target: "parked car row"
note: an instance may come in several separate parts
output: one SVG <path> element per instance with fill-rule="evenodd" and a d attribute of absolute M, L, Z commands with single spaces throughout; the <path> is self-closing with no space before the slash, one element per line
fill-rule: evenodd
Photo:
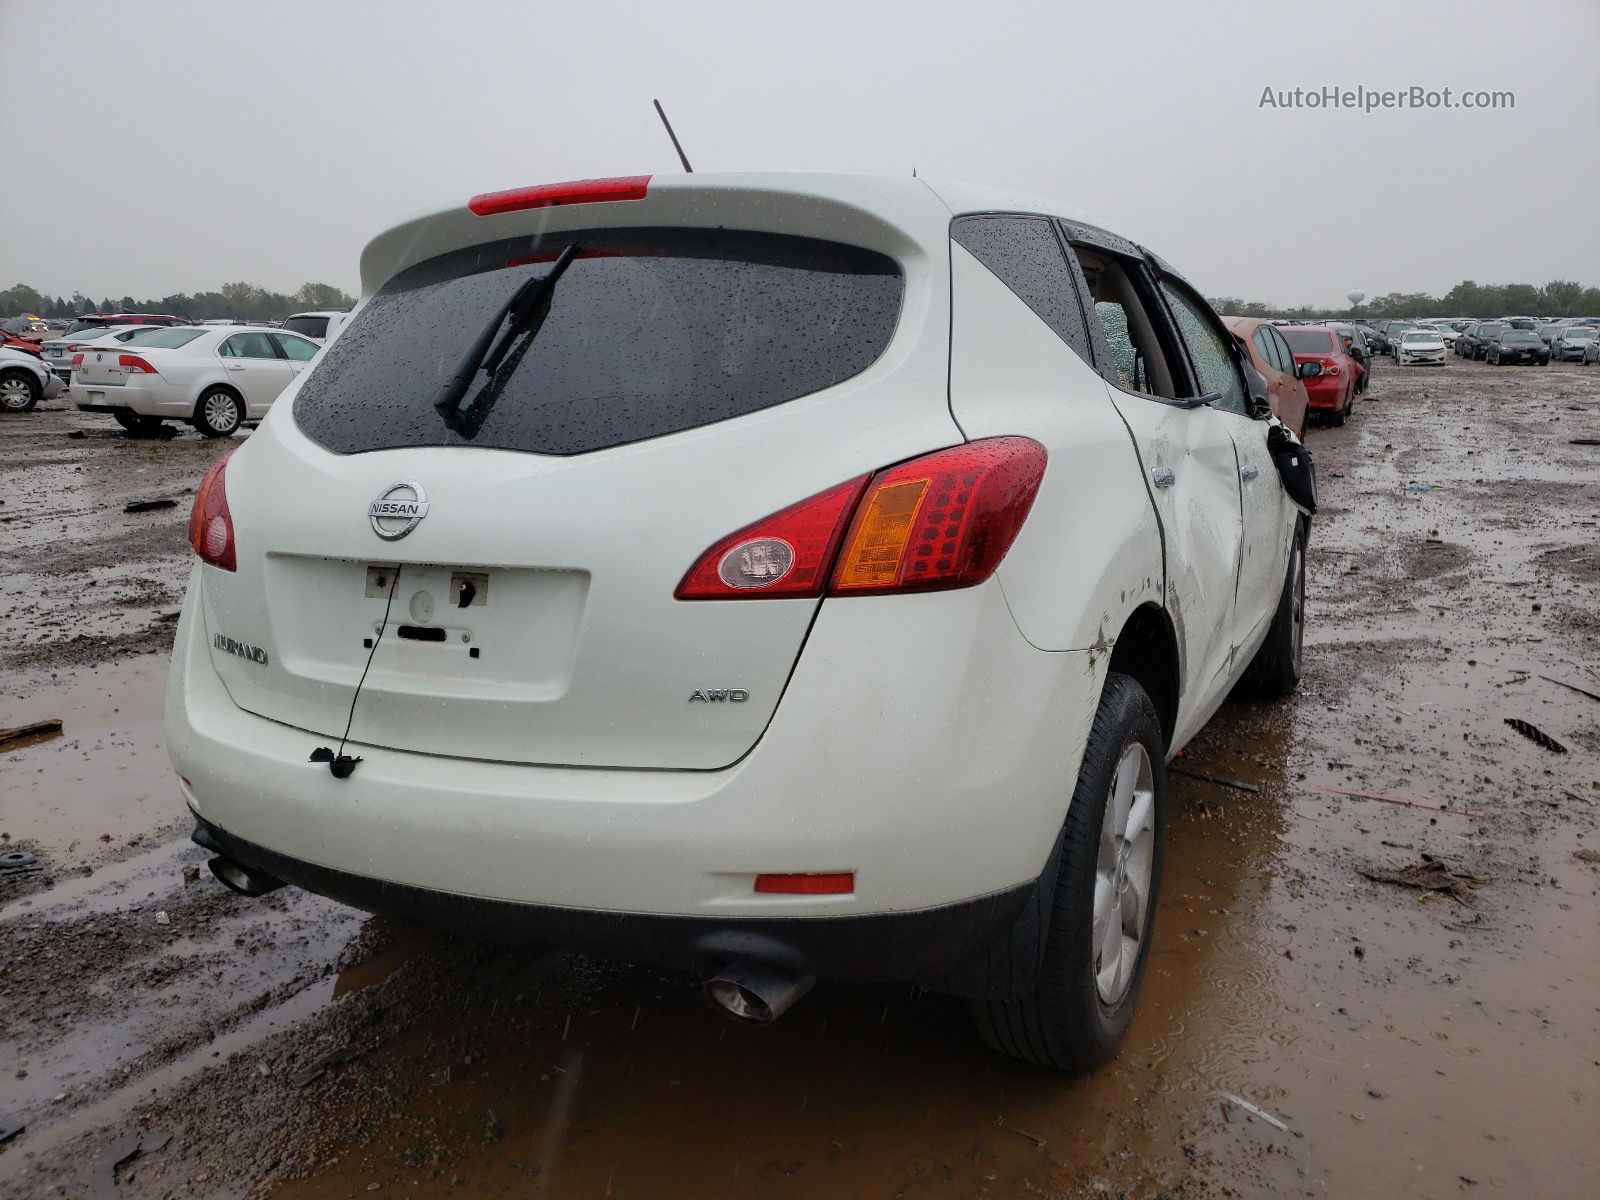
<path fill-rule="evenodd" d="M 151 433 L 167 420 L 185 421 L 207 436 L 227 436 L 246 423 L 260 420 L 280 392 L 301 372 L 350 314 L 337 311 L 295 313 L 283 323 L 286 328 L 226 320 L 193 323 L 169 314 L 92 314 L 74 320 L 59 336 L 45 340 L 22 333 L 6 335 L 0 343 L 8 358 L 28 359 L 38 370 L 9 367 L 0 380 L 0 409 L 24 412 L 69 387 L 80 411 L 106 413 L 130 432 Z"/>
<path fill-rule="evenodd" d="M 1414 321 L 1387 319 L 1356 323 L 1370 345 L 1393 358 L 1397 364 L 1441 364 L 1449 351 L 1459 357 L 1501 365 L 1595 361 L 1585 356 L 1600 334 L 1600 319 L 1539 319 L 1528 317 L 1508 317 L 1495 320 L 1437 319 Z"/>

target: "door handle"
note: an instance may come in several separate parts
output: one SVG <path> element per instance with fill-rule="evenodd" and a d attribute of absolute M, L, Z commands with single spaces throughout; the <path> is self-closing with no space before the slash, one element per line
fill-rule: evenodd
<path fill-rule="evenodd" d="M 1241 469 L 1241 476 L 1246 481 L 1254 480 L 1259 474 L 1259 469 L 1257 465 L 1253 463 L 1247 463 Z"/>
<path fill-rule="evenodd" d="M 1151 480 L 1155 487 L 1163 489 L 1172 486 L 1175 482 L 1175 473 L 1170 467 L 1156 467 L 1151 470 Z"/>
<path fill-rule="evenodd" d="M 240 371 L 245 369 L 245 364 L 233 364 L 231 363 L 226 365 L 226 368 L 231 371 Z"/>

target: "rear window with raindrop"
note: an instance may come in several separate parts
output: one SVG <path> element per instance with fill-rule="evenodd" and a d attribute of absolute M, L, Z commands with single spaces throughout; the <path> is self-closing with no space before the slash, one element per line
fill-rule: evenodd
<path fill-rule="evenodd" d="M 477 245 L 409 267 L 380 290 L 333 343 L 295 398 L 294 420 L 309 437 L 338 454 L 423 445 L 474 446 L 558 455 L 581 454 L 728 420 L 820 391 L 860 374 L 884 352 L 900 315 L 904 279 L 896 261 L 877 252 L 833 242 L 768 233 L 661 228 L 550 233 Z M 521 285 L 546 274 L 568 244 L 580 251 L 554 286 L 543 321 L 511 342 L 494 376 L 478 370 L 452 414 L 440 414 L 433 399 Z"/>

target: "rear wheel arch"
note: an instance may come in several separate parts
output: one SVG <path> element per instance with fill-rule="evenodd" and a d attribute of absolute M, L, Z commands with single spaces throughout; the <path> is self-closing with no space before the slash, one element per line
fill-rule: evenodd
<path fill-rule="evenodd" d="M 1177 638 L 1168 614 L 1155 604 L 1143 604 L 1127 617 L 1113 644 L 1109 671 L 1126 675 L 1138 682 L 1155 706 L 1166 745 L 1170 748 L 1175 731 L 1180 695 L 1181 666 Z"/>

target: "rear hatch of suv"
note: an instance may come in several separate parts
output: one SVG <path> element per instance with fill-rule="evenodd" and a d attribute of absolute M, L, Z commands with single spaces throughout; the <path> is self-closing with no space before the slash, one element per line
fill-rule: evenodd
<path fill-rule="evenodd" d="M 213 663 L 239 707 L 320 735 L 434 754 L 540 764 L 706 769 L 732 764 L 762 736 L 804 643 L 820 599 L 680 601 L 673 593 L 707 549 L 746 525 L 880 467 L 963 440 L 947 406 L 949 211 L 915 180 L 697 175 L 641 186 L 636 200 L 436 213 L 378 238 L 363 258 L 367 297 L 314 370 L 285 396 L 225 472 L 238 569 L 202 566 L 203 612 Z M 441 388 L 488 329 L 510 337 L 494 375 L 477 370 L 453 409 L 436 408 Z M 540 282 L 570 247 L 570 265 L 518 331 L 497 319 L 509 300 Z"/>

